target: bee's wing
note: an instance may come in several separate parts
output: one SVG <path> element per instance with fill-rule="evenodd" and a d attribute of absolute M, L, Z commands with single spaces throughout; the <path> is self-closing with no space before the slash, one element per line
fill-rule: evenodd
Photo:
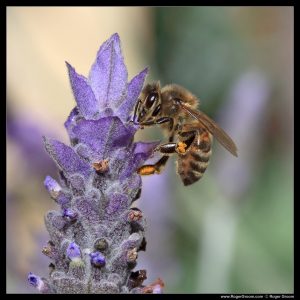
<path fill-rule="evenodd" d="M 234 142 L 233 141 L 222 128 L 218 127 L 220 126 L 214 122 L 214 121 L 201 111 L 195 110 L 187 106 L 181 102 L 180 101 L 180 106 L 186 111 L 193 117 L 198 120 L 202 128 L 202 126 L 208 130 L 220 143 L 232 154 L 237 157 L 237 148 Z"/>

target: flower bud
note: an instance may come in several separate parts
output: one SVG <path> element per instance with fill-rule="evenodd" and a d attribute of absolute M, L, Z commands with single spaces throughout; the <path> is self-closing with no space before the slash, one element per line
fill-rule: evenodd
<path fill-rule="evenodd" d="M 97 251 L 97 252 L 90 253 L 91 262 L 94 266 L 98 267 L 102 267 L 104 266 L 106 262 L 105 258 L 101 253 Z"/>
<path fill-rule="evenodd" d="M 76 260 L 81 259 L 81 253 L 80 248 L 75 242 L 71 242 L 73 243 L 70 243 L 66 251 L 66 254 L 69 259 L 73 261 Z"/>
<path fill-rule="evenodd" d="M 50 176 L 46 176 L 45 180 L 44 181 L 44 185 L 52 198 L 55 200 L 56 200 L 61 190 L 61 186 Z"/>

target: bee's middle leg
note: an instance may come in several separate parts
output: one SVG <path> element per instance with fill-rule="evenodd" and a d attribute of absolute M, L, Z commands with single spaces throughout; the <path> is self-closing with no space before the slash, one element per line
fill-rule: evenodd
<path fill-rule="evenodd" d="M 185 142 L 181 141 L 177 142 L 179 143 L 167 143 L 157 146 L 154 151 L 157 152 L 159 152 L 165 155 L 170 155 L 176 153 L 180 154 L 184 154 L 187 150 L 188 146 Z"/>
<path fill-rule="evenodd" d="M 188 132 L 187 132 L 181 135 L 186 139 L 176 143 L 172 142 L 160 145 L 154 150 L 166 155 L 170 155 L 176 153 L 181 154 L 181 155 L 186 153 L 189 149 L 193 142 L 196 136 L 196 133 L 194 131 Z"/>
<path fill-rule="evenodd" d="M 165 154 L 154 164 L 152 164 L 144 165 L 137 170 L 137 172 L 141 175 L 145 175 L 160 174 L 165 166 L 170 156 L 171 155 L 175 153 L 181 154 L 185 154 L 188 149 L 190 145 L 189 145 L 181 141 L 177 143 L 171 142 L 164 144 L 161 145 L 156 148 L 155 151 L 159 151 L 160 153 Z"/>

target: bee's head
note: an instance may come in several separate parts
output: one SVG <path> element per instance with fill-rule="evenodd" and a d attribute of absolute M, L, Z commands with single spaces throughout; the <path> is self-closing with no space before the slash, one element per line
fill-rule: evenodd
<path fill-rule="evenodd" d="M 143 89 L 140 96 L 135 109 L 136 121 L 139 123 L 143 122 L 148 121 L 155 118 L 160 112 L 161 108 L 161 101 L 160 84 L 159 82 L 155 82 L 151 84 L 147 84 Z"/>

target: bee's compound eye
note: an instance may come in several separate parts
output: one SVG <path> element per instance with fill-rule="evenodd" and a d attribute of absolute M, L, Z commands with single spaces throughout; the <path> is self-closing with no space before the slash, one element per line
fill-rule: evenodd
<path fill-rule="evenodd" d="M 148 109 L 152 107 L 153 104 L 157 101 L 158 97 L 158 93 L 154 92 L 151 92 L 147 97 L 145 104 L 146 108 L 148 108 Z"/>

